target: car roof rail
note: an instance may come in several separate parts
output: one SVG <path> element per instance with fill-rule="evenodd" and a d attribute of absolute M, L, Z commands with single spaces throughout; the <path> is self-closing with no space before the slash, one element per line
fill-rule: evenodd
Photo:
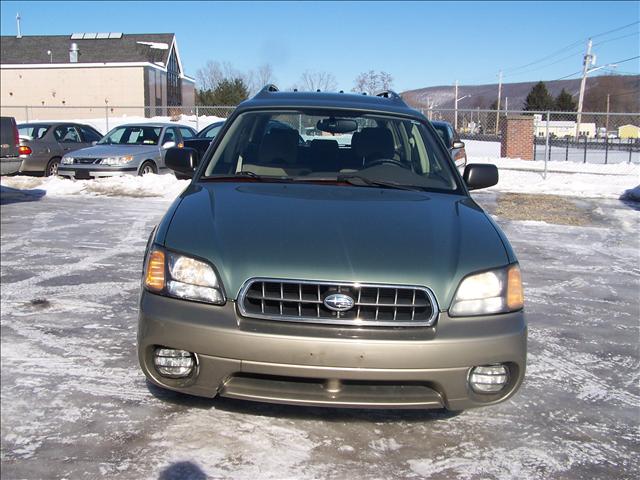
<path fill-rule="evenodd" d="M 277 86 L 273 84 L 267 84 L 254 96 L 257 98 L 263 97 L 269 95 L 267 94 L 278 92 L 279 90 Z"/>
<path fill-rule="evenodd" d="M 388 90 L 383 90 L 375 94 L 376 98 L 377 97 L 387 98 L 400 103 L 405 104 L 405 103 L 401 96 L 393 90 L 387 89 Z"/>

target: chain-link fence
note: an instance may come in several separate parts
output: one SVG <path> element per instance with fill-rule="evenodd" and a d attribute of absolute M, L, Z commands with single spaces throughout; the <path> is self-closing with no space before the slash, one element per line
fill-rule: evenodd
<path fill-rule="evenodd" d="M 502 131 L 506 115 L 527 115 L 533 117 L 534 133 L 534 160 L 562 161 L 600 164 L 619 163 L 640 163 L 640 113 L 620 113 L 586 112 L 579 114 L 575 112 L 556 112 L 504 111 L 473 109 L 422 109 L 422 113 L 431 120 L 448 122 L 455 128 L 461 139 L 490 142 L 501 142 Z"/>
<path fill-rule="evenodd" d="M 455 128 L 461 139 L 497 143 L 501 141 L 501 130 L 507 115 L 527 115 L 533 117 L 534 129 L 534 160 L 557 161 L 603 164 L 617 163 L 640 164 L 640 113 L 560 112 L 503 111 L 476 109 L 423 109 L 422 113 L 430 120 L 448 122 Z M 230 106 L 151 106 L 153 107 L 106 105 L 100 106 L 0 106 L 2 116 L 14 116 L 18 122 L 56 121 L 76 121 L 92 125 L 103 133 L 120 124 L 144 121 L 173 121 L 188 125 L 200 130 L 211 123 L 227 118 L 236 107 Z M 469 145 L 467 154 L 474 155 L 474 147 Z M 487 149 L 477 148 L 481 152 Z"/>
<path fill-rule="evenodd" d="M 236 107 L 230 106 L 193 106 L 189 107 L 177 106 L 157 106 L 153 107 L 135 106 L 117 106 L 113 105 L 93 106 L 8 106 L 2 105 L 0 109 L 1 115 L 14 117 L 18 123 L 27 122 L 50 121 L 74 121 L 91 125 L 103 133 L 120 124 L 145 121 L 172 121 L 191 126 L 198 131 L 213 122 L 228 118 Z"/>

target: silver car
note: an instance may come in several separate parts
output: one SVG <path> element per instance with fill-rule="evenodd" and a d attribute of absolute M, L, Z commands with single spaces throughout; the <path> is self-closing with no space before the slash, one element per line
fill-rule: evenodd
<path fill-rule="evenodd" d="M 36 123 L 24 123 L 18 125 L 20 140 L 20 157 L 22 161 L 20 168 L 20 173 L 33 174 L 42 174 L 46 176 L 56 175 L 63 155 L 82 148 L 90 147 L 102 138 L 102 134 L 89 125 L 64 122 L 38 122 Z"/>
<path fill-rule="evenodd" d="M 195 136 L 195 131 L 190 127 L 181 125 L 161 123 L 118 125 L 92 147 L 81 149 L 63 156 L 57 175 L 79 179 L 86 179 L 121 175 L 125 174 L 142 175 L 149 173 L 158 173 L 166 169 L 164 159 L 167 149 L 175 146 L 182 147 L 184 137 Z"/>

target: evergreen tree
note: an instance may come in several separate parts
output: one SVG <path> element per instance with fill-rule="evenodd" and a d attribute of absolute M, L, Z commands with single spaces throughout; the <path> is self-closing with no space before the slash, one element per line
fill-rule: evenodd
<path fill-rule="evenodd" d="M 555 110 L 555 103 L 553 98 L 548 91 L 543 81 L 539 81 L 530 91 L 525 100 L 525 110 L 530 111 L 540 111 Z"/>
<path fill-rule="evenodd" d="M 249 95 L 248 87 L 241 78 L 236 78 L 232 79 L 223 79 L 215 88 L 212 92 L 212 105 L 236 105 L 247 99 Z"/>
<path fill-rule="evenodd" d="M 574 97 L 563 88 L 559 95 L 555 98 L 555 110 L 563 112 L 572 112 L 577 110 L 577 105 L 573 98 Z"/>
<path fill-rule="evenodd" d="M 196 93 L 196 103 L 199 105 L 206 105 L 210 106 L 219 105 L 236 105 L 247 99 L 249 95 L 249 91 L 247 86 L 241 78 L 235 78 L 231 79 L 224 79 L 219 82 L 216 87 L 212 89 L 198 90 Z"/>

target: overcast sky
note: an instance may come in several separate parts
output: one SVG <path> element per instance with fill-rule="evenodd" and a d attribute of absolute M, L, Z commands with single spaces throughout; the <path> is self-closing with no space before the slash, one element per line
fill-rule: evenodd
<path fill-rule="evenodd" d="M 284 89 L 296 83 L 304 70 L 319 70 L 334 73 L 340 89 L 350 90 L 358 73 L 371 69 L 387 71 L 393 75 L 395 88 L 400 91 L 428 86 L 453 84 L 456 79 L 462 84 L 495 83 L 499 69 L 503 68 L 506 82 L 558 79 L 580 71 L 587 37 L 601 34 L 639 21 L 640 2 L 477 2 L 463 3 L 379 2 L 160 2 L 28 2 L 1 1 L 1 35 L 16 35 L 16 12 L 21 14 L 22 35 L 69 34 L 76 32 L 175 33 L 186 74 L 192 76 L 209 60 L 228 61 L 242 71 L 266 62 L 272 64 L 278 84 Z M 639 56 L 639 24 L 594 37 L 598 66 Z M 618 72 L 637 74 L 640 70 L 638 58 L 619 65 Z"/>

